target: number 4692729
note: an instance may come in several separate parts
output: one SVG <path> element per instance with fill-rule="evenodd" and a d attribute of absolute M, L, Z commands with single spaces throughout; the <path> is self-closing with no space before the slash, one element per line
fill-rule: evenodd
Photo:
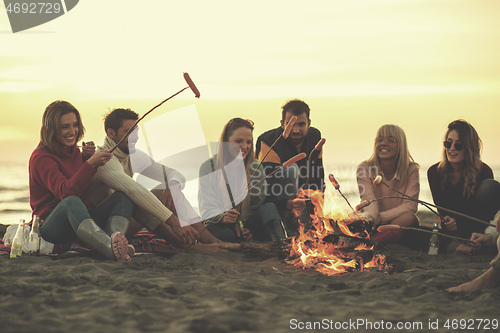
<path fill-rule="evenodd" d="M 60 3 L 51 4 L 53 3 L 46 3 L 40 2 L 36 3 L 32 2 L 29 3 L 23 2 L 19 3 L 9 3 L 6 8 L 6 12 L 10 14 L 11 13 L 20 14 L 18 13 L 29 14 L 40 14 L 38 13 L 50 14 L 54 13 L 56 14 L 60 13 L 62 9 Z"/>
<path fill-rule="evenodd" d="M 473 330 L 482 329 L 487 330 L 492 329 L 496 330 L 499 326 L 499 321 L 496 319 L 451 319 L 453 320 L 447 319 L 443 326 L 443 327 L 449 329 L 455 330 L 459 329 L 464 330 Z"/>

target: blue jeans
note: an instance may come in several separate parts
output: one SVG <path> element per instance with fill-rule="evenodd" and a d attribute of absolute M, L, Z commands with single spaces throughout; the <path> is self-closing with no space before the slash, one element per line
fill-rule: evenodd
<path fill-rule="evenodd" d="M 280 220 L 281 218 L 277 208 L 275 204 L 269 202 L 264 204 L 259 207 L 256 213 L 249 217 L 245 223 L 245 227 L 251 231 L 253 236 L 253 239 L 257 241 L 268 241 L 272 240 L 270 235 L 265 226 L 265 225 L 272 220 Z"/>
<path fill-rule="evenodd" d="M 134 205 L 131 199 L 121 192 L 115 192 L 112 196 L 90 212 L 79 197 L 72 195 L 65 198 L 55 207 L 40 227 L 40 231 L 42 238 L 49 242 L 56 244 L 69 243 L 78 238 L 76 233 L 81 222 L 87 219 L 93 219 L 101 228 L 107 220 L 112 216 L 121 216 L 130 219 L 133 211 Z"/>
<path fill-rule="evenodd" d="M 298 192 L 299 168 L 296 164 L 292 164 L 289 168 L 284 168 L 276 173 L 272 182 L 268 186 L 268 195 L 275 197 L 283 197 L 289 200 L 295 198 Z"/>
<path fill-rule="evenodd" d="M 299 169 L 298 165 L 294 163 L 290 167 L 283 169 L 283 177 L 279 179 L 277 184 L 283 189 L 283 196 L 288 200 L 292 200 L 296 198 L 299 188 L 298 184 L 299 182 Z M 288 234 L 292 235 L 298 230 L 299 226 L 298 220 L 291 211 L 290 211 L 285 207 L 279 207 L 279 214 L 284 224 Z"/>
<path fill-rule="evenodd" d="M 280 215 L 274 203 L 265 203 L 259 207 L 257 211 L 246 220 L 245 227 L 251 231 L 254 240 L 261 241 L 267 241 L 271 239 L 265 227 L 266 223 L 272 220 L 280 220 Z M 226 242 L 237 243 L 239 241 L 234 230 L 234 226 L 220 223 L 212 224 L 211 222 L 207 227 L 211 234 L 219 239 Z"/>
<path fill-rule="evenodd" d="M 238 243 L 239 241 L 234 231 L 234 228 L 220 223 L 215 224 L 211 223 L 207 226 L 208 231 L 214 236 L 220 240 L 225 242 Z"/>

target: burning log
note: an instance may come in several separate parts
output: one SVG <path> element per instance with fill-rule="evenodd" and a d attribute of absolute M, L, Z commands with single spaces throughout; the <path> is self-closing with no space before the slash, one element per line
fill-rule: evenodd
<path fill-rule="evenodd" d="M 300 193 L 299 198 L 308 199 L 305 210 L 299 218 L 300 226 L 298 232 L 294 237 L 276 242 L 248 242 L 242 244 L 242 250 L 248 256 L 261 258 L 278 257 L 283 259 L 286 263 L 306 269 L 313 269 L 325 275 L 335 275 L 350 272 L 375 269 L 388 272 L 392 267 L 387 262 L 385 257 L 371 240 L 369 235 L 373 225 L 364 219 L 363 215 L 355 213 L 348 214 L 336 208 L 330 211 L 324 207 L 331 207 L 331 203 L 325 203 L 325 195 L 320 191 L 305 190 Z"/>
<path fill-rule="evenodd" d="M 289 254 L 290 250 L 290 238 L 289 238 L 275 242 L 268 242 L 256 241 L 242 242 L 241 245 L 242 252 L 247 256 L 255 258 L 268 258 L 277 257 L 283 260 Z"/>
<path fill-rule="evenodd" d="M 369 250 L 362 250 L 358 251 L 339 251 L 331 253 L 331 258 L 319 257 L 314 257 L 304 263 L 301 257 L 297 256 L 288 258 L 284 261 L 295 266 L 303 267 L 305 269 L 313 269 L 327 275 L 335 275 L 350 272 L 362 271 L 372 269 L 374 269 L 386 271 L 390 269 L 384 256 Z"/>
<path fill-rule="evenodd" d="M 373 243 L 368 239 L 359 238 L 347 236 L 342 236 L 335 234 L 330 234 L 323 238 L 322 241 L 331 245 L 333 245 L 340 249 L 349 249 L 353 250 L 359 247 L 365 246 L 367 248 L 373 247 Z"/>
<path fill-rule="evenodd" d="M 296 266 L 304 268 L 312 268 L 326 275 L 334 275 L 347 272 L 367 270 L 374 267 L 385 271 L 389 269 L 384 255 L 380 254 L 369 236 L 373 226 L 371 222 L 366 221 L 363 215 L 355 212 L 347 214 L 334 204 L 334 197 L 336 187 L 334 182 L 326 189 L 324 194 L 319 191 L 304 190 L 300 195 L 308 199 L 314 207 L 314 213 L 304 219 L 304 211 L 298 220 L 301 224 L 298 234 L 291 241 L 291 247 L 289 256 L 285 261 Z"/>
<path fill-rule="evenodd" d="M 358 254 L 365 259 L 369 257 L 373 257 L 373 250 L 370 249 L 374 246 L 373 245 L 370 240 L 346 236 L 342 236 L 334 234 L 330 234 L 322 240 L 323 244 L 321 245 L 329 248 L 329 254 L 335 255 L 339 255 L 345 258 L 355 258 Z M 275 242 L 268 242 L 256 241 L 244 242 L 241 244 L 242 252 L 249 257 L 264 258 L 278 257 L 284 259 L 293 260 L 290 254 L 292 238 L 288 238 Z M 313 240 L 305 241 L 305 247 L 312 249 L 318 245 Z"/>

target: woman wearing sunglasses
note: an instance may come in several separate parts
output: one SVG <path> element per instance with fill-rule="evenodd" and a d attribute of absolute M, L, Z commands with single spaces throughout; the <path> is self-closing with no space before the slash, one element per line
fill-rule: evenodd
<path fill-rule="evenodd" d="M 456 120 L 449 124 L 445 136 L 443 155 L 442 161 L 431 166 L 428 171 L 428 179 L 433 198 L 435 204 L 485 221 L 491 221 L 500 208 L 500 184 L 493 179 L 493 173 L 491 168 L 480 160 L 482 142 L 473 126 L 464 120 Z M 482 224 L 443 212 L 444 217 L 441 222 L 443 232 L 464 238 L 472 238 L 476 243 L 484 245 L 493 245 L 497 235 L 495 228 L 487 228 L 487 234 L 482 234 L 485 230 Z M 447 242 L 448 237 L 445 244 L 448 252 L 458 251 L 473 255 L 480 247 L 454 241 Z"/>
<path fill-rule="evenodd" d="M 359 165 L 357 169 L 357 179 L 361 200 L 372 200 L 377 198 L 401 195 L 383 184 L 374 185 L 373 181 L 379 174 L 383 181 L 397 190 L 411 197 L 418 199 L 420 189 L 419 180 L 419 166 L 414 161 L 409 151 L 404 131 L 399 126 L 388 124 L 379 128 L 375 138 L 374 151 L 371 157 Z M 418 204 L 412 201 L 395 198 L 389 198 L 374 202 L 363 209 L 363 213 L 367 219 L 374 221 L 374 228 L 381 224 L 396 224 L 402 226 L 415 226 L 419 224 L 416 214 Z M 373 239 L 381 243 L 397 242 L 403 235 L 404 231 L 395 231 L 391 230 L 374 234 Z"/>
<path fill-rule="evenodd" d="M 202 164 L 200 170 L 198 199 L 202 216 L 204 220 L 210 219 L 211 223 L 207 227 L 210 232 L 222 241 L 231 242 L 238 242 L 242 240 L 278 240 L 285 237 L 279 213 L 274 203 L 264 203 L 266 196 L 266 183 L 264 179 L 265 175 L 261 165 L 258 170 L 259 162 L 254 158 L 253 137 L 253 121 L 240 118 L 233 118 L 224 126 L 219 143 L 218 152 L 215 156 Z M 247 191 L 248 185 L 254 187 Z"/>

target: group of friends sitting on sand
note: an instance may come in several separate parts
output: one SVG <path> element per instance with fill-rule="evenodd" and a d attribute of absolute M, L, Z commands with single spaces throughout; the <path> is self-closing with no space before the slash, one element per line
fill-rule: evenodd
<path fill-rule="evenodd" d="M 81 142 L 85 131 L 80 112 L 67 101 L 56 101 L 47 106 L 43 114 L 40 141 L 29 160 L 30 206 L 41 222 L 40 233 L 44 240 L 56 244 L 72 242 L 78 238 L 110 260 L 129 261 L 136 251 L 128 242 L 125 235 L 132 235 L 144 228 L 183 250 L 207 252 L 238 250 L 244 240 L 275 241 L 293 236 L 300 226 L 297 217 L 306 209 L 306 201 L 296 194 L 305 189 L 324 191 L 324 176 L 320 131 L 311 126 L 309 106 L 302 100 L 290 100 L 283 106 L 280 126 L 258 136 L 254 150 L 253 121 L 236 117 L 228 121 L 222 130 L 218 153 L 201 164 L 199 171 L 199 215 L 192 207 L 182 192 L 186 179 L 179 171 L 157 162 L 134 146 L 138 139 L 137 124 L 138 114 L 130 109 L 114 109 L 105 116 L 104 125 L 106 135 L 103 145 L 97 148 L 93 142 Z M 464 120 L 455 120 L 449 124 L 445 134 L 442 160 L 429 168 L 427 174 L 435 205 L 492 223 L 488 226 L 438 209 L 442 233 L 471 240 L 467 242 L 444 239 L 441 243 L 441 252 L 461 252 L 473 255 L 488 247 L 500 246 L 500 184 L 494 180 L 491 168 L 480 160 L 481 141 L 474 127 Z M 356 174 L 361 199 L 373 202 L 360 210 L 366 220 L 372 222 L 374 231 L 380 225 L 397 225 L 403 227 L 415 227 L 419 225 L 416 200 L 405 200 L 395 195 L 394 189 L 407 197 L 419 199 L 419 166 L 411 156 L 404 131 L 399 126 L 387 124 L 380 127 L 375 135 L 373 155 L 358 166 Z M 500 258 L 498 254 L 487 273 L 462 288 L 480 288 L 497 286 L 500 276 Z M 403 229 L 373 232 L 372 239 L 381 244 L 401 241 L 405 235 Z M 161 185 L 150 191 L 133 179 L 134 173 L 157 180 Z M 283 164 L 301 153 L 308 155 L 283 169 Z M 244 188 L 245 197 L 238 200 L 233 197 L 234 188 Z M 378 175 L 387 186 L 376 186 L 373 181 Z"/>

